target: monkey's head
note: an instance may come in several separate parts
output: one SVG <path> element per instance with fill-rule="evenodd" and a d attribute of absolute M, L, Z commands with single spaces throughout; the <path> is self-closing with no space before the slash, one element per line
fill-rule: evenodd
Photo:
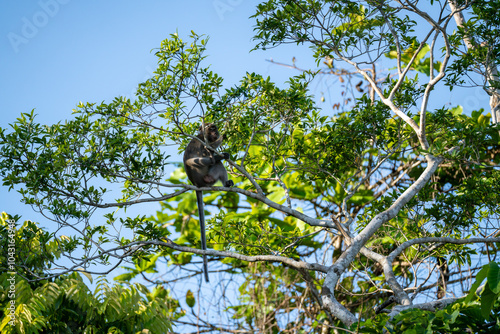
<path fill-rule="evenodd" d="M 205 138 L 207 139 L 209 143 L 215 143 L 219 140 L 221 140 L 220 135 L 218 131 L 218 129 L 216 125 L 212 123 L 206 123 L 204 129 L 202 124 L 200 127 L 199 134 L 200 139 L 204 139 Z"/>

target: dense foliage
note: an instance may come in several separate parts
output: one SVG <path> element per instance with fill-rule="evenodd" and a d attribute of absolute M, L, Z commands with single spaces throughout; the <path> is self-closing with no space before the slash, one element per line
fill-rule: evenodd
<path fill-rule="evenodd" d="M 270 0 L 259 4 L 255 15 L 257 48 L 277 47 L 285 42 L 313 48 L 319 67 L 324 61 L 327 70 L 310 70 L 290 78 L 285 88 L 255 73 L 248 73 L 237 85 L 229 86 L 207 66 L 205 38 L 193 33 L 188 42 L 173 34 L 156 51 L 159 66 L 152 77 L 139 85 L 134 99 L 119 97 L 108 103 L 80 103 L 70 120 L 52 125 L 37 124 L 34 113 L 24 113 L 10 129 L 0 129 L 0 172 L 5 186 L 21 191 L 25 203 L 33 206 L 56 224 L 53 233 L 32 230 L 22 237 L 28 241 L 39 235 L 50 248 L 38 246 L 28 275 L 25 265 L 15 266 L 31 296 L 51 288 L 49 306 L 61 299 L 69 310 L 90 310 L 80 319 L 84 325 L 97 318 L 101 326 L 141 326 L 156 312 L 180 326 L 206 331 L 269 332 L 402 332 L 407 333 L 494 332 L 500 330 L 498 298 L 500 291 L 497 249 L 500 238 L 500 162 L 498 57 L 499 41 L 498 1 L 361 1 Z M 216 123 L 226 139 L 221 151 L 230 152 L 229 173 L 237 186 L 204 188 L 207 217 L 211 283 L 192 293 L 195 278 L 200 278 L 199 230 L 194 186 L 189 185 L 173 145 L 180 154 L 203 121 Z M 123 285 L 111 287 L 103 283 L 106 298 L 117 298 L 117 291 L 127 291 L 129 299 L 152 310 L 139 320 L 124 317 L 107 318 L 113 308 L 85 292 L 75 268 L 94 275 L 123 264 L 126 272 L 116 277 Z M 442 96 L 451 90 L 467 95 L 467 86 L 478 83 L 490 96 L 490 111 L 465 109 L 457 104 L 445 104 Z M 315 105 L 308 83 L 325 74 L 338 79 L 339 101 L 330 101 L 333 109 Z M 87 301 L 74 306 L 76 296 L 68 286 L 79 286 Z M 141 285 L 124 283 L 141 279 L 158 286 L 150 293 Z M 173 304 L 167 308 L 157 300 L 163 298 Z M 160 326 L 168 327 L 170 322 L 159 317 Z M 172 290 L 171 297 L 160 286 Z"/>
<path fill-rule="evenodd" d="M 48 233 L 43 231 L 33 222 L 27 221 L 22 224 L 12 225 L 15 220 L 3 213 L 0 222 L 0 241 L 2 252 L 0 256 L 2 265 L 0 277 L 0 333 L 116 333 L 165 333 L 171 330 L 172 319 L 180 316 L 178 302 L 170 298 L 167 290 L 159 286 L 150 291 L 143 284 L 117 284 L 111 285 L 104 279 L 98 280 L 95 290 L 91 291 L 77 272 L 65 274 L 54 279 L 34 280 L 44 270 L 54 267 L 53 261 L 60 256 L 57 243 Z M 8 250 L 13 244 L 16 250 L 16 275 L 4 265 L 8 263 Z M 91 275 L 85 274 L 88 278 L 92 279 Z M 10 244 L 11 237 L 15 242 Z"/>

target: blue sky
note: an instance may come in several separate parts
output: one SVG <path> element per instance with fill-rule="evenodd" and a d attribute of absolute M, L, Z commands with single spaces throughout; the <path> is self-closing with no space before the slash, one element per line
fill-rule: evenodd
<path fill-rule="evenodd" d="M 230 83 L 235 82 L 247 71 L 256 71 L 266 75 L 272 65 L 265 62 L 265 57 L 271 57 L 272 52 L 249 52 L 253 45 L 251 41 L 253 20 L 248 19 L 258 1 L 228 0 L 204 1 L 115 1 L 41 0 L 37 1 L 1 2 L 0 7 L 0 109 L 3 115 L 1 122 L 2 126 L 14 120 L 18 113 L 36 108 L 41 120 L 57 120 L 64 117 L 79 101 L 99 101 L 109 99 L 117 95 L 128 95 L 132 93 L 137 83 L 148 77 L 155 68 L 156 60 L 151 50 L 158 47 L 164 38 L 177 31 L 184 37 L 192 30 L 199 34 L 210 35 L 208 62 Z M 282 55 L 287 51 L 277 49 Z"/>
<path fill-rule="evenodd" d="M 109 101 L 119 95 L 132 96 L 137 84 L 148 78 L 156 67 L 156 58 L 151 50 L 160 46 L 161 41 L 177 31 L 182 38 L 187 37 L 191 30 L 210 37 L 207 63 L 225 79 L 225 84 L 229 86 L 237 83 L 246 72 L 256 72 L 271 77 L 275 82 L 282 83 L 290 76 L 298 73 L 265 61 L 270 58 L 290 62 L 294 55 L 297 59 L 297 64 L 304 66 L 315 66 L 309 48 L 289 46 L 270 50 L 249 52 L 256 43 L 252 42 L 254 19 L 249 19 L 259 1 L 247 0 L 207 0 L 163 1 L 157 0 L 135 1 L 128 0 L 88 1 L 64 0 L 42 0 L 37 1 L 1 1 L 0 7 L 0 126 L 5 128 L 24 112 L 36 111 L 38 122 L 48 124 L 71 118 L 71 111 L 79 101 L 86 102 Z M 0 186 L 0 211 L 23 215 L 23 219 L 37 219 L 31 208 L 19 203 L 20 195 Z"/>

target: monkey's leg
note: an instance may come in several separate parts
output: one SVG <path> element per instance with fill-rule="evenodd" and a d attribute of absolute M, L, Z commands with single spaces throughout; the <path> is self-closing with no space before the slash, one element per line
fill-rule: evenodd
<path fill-rule="evenodd" d="M 196 191 L 199 215 L 200 228 L 201 242 L 201 246 L 202 250 L 207 250 L 206 235 L 205 224 L 204 207 L 203 196 L 202 191 Z M 205 277 L 206 282 L 209 282 L 207 256 L 203 254 L 203 269 Z"/>
<path fill-rule="evenodd" d="M 214 165 L 215 166 L 220 165 L 224 168 L 221 162 L 219 161 L 230 158 L 228 153 L 223 153 L 220 155 L 216 155 L 208 157 L 196 157 L 185 160 L 185 165 L 186 165 L 191 168 L 197 170 L 203 169 L 208 167 L 212 169 Z"/>
<path fill-rule="evenodd" d="M 206 168 L 215 164 L 216 160 L 212 157 L 193 157 L 195 158 L 186 159 L 185 164 L 191 168 L 195 169 L 199 169 Z"/>
<path fill-rule="evenodd" d="M 226 170 L 225 168 L 221 162 L 218 162 L 210 168 L 208 174 L 216 180 L 220 180 L 221 181 L 223 186 L 230 187 L 234 185 L 233 181 L 228 179 L 228 175 Z"/>

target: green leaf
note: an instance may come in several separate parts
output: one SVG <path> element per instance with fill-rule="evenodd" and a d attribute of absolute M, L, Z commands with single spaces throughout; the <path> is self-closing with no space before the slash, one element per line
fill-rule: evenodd
<path fill-rule="evenodd" d="M 404 333 L 405 334 L 417 334 L 417 330 L 415 329 L 407 329 L 409 330 L 405 330 Z"/>
<path fill-rule="evenodd" d="M 129 281 L 136 277 L 139 273 L 138 271 L 133 271 L 135 272 L 126 273 L 119 275 L 118 275 L 115 277 L 114 278 L 115 281 Z"/>
<path fill-rule="evenodd" d="M 84 275 L 89 279 L 90 283 L 93 283 L 93 279 L 91 274 L 87 272 L 80 268 L 78 269 L 77 269 L 80 273 Z"/>
<path fill-rule="evenodd" d="M 480 270 L 476 276 L 476 280 L 474 284 L 472 284 L 471 288 L 465 300 L 465 304 L 471 302 L 474 297 L 476 296 L 476 292 L 479 287 L 480 286 L 482 281 L 487 277 L 489 269 L 489 264 L 487 264 Z"/>
<path fill-rule="evenodd" d="M 497 295 L 500 291 L 500 269 L 497 263 L 492 261 L 489 265 L 490 267 L 487 275 L 489 288 Z"/>
<path fill-rule="evenodd" d="M 496 294 L 490 289 L 488 284 L 486 284 L 483 291 L 481 295 L 481 313 L 486 320 L 489 320 L 493 305 L 498 295 Z"/>
<path fill-rule="evenodd" d="M 193 292 L 190 290 L 188 290 L 186 294 L 186 302 L 188 306 L 192 308 L 193 307 L 195 306 L 195 298 Z"/>

